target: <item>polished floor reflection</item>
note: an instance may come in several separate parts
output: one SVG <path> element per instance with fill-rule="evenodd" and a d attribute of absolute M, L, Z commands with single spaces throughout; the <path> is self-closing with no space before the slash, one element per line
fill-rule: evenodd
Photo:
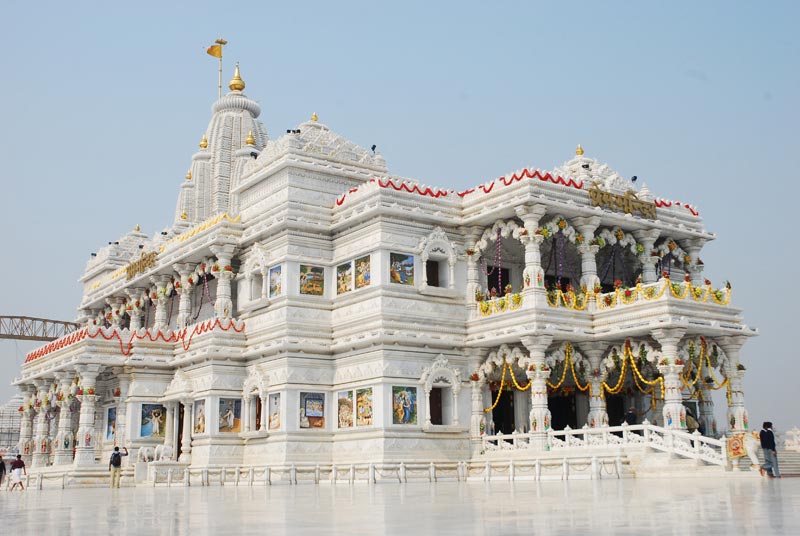
<path fill-rule="evenodd" d="M 800 478 L 768 479 L 694 479 L 686 478 L 590 481 L 459 483 L 455 482 L 363 485 L 312 485 L 261 487 L 161 488 L 85 489 L 0 492 L 3 534 L 104 534 L 169 534 L 199 536 L 207 534 L 400 534 L 404 536 L 488 534 L 615 534 L 705 534 L 800 534 Z"/>

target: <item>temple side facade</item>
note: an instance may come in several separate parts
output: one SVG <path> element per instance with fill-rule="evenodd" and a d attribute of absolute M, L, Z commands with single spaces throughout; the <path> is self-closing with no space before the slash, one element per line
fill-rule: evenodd
<path fill-rule="evenodd" d="M 29 353 L 16 383 L 23 394 L 18 447 L 34 472 L 88 479 L 106 467 L 113 446 L 127 446 L 135 460 L 124 473 L 128 482 L 147 479 L 133 466 L 161 464 L 191 473 L 229 467 L 241 468 L 326 466 L 332 473 L 359 464 L 457 464 L 459 476 L 499 456 L 525 461 L 576 445 L 605 447 L 660 438 L 672 448 L 679 443 L 699 455 L 726 457 L 716 438 L 746 434 L 749 422 L 742 389 L 741 347 L 756 331 L 742 322 L 741 311 L 730 304 L 730 285 L 715 286 L 703 276 L 702 248 L 713 237 L 692 205 L 661 199 L 578 150 L 562 167 L 546 172 L 527 168 L 462 192 L 435 188 L 389 174 L 384 158 L 337 135 L 315 116 L 273 141 L 260 121 L 260 105 L 248 97 L 237 65 L 228 93 L 212 104 L 212 117 L 180 187 L 174 218 L 165 230 L 149 237 L 139 227 L 93 254 L 85 267 L 78 331 Z M 636 434 L 615 430 L 627 415 L 651 426 Z M 716 422 L 713 392 L 726 393 L 727 422 Z"/>

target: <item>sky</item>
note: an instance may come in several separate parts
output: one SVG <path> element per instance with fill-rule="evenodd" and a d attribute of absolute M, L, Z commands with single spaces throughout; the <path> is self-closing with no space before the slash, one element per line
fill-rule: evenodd
<path fill-rule="evenodd" d="M 798 194 L 798 167 L 794 161 L 800 139 L 800 40 L 796 30 L 800 4 L 793 2 L 395 2 L 170 2 L 102 3 L 5 0 L 0 28 L 5 48 L 0 57 L 0 219 L 4 241 L 0 261 L 0 315 L 23 315 L 72 320 L 81 296 L 80 278 L 89 254 L 138 225 L 150 235 L 171 223 L 179 188 L 208 121 L 217 90 L 217 62 L 204 51 L 218 36 L 226 38 L 224 82 L 230 78 L 234 61 L 239 61 L 247 95 L 261 103 L 264 124 L 273 140 L 315 113 L 334 131 L 366 148 L 376 143 L 393 173 L 445 188 L 464 189 L 527 166 L 550 170 L 571 158 L 577 145 L 627 178 L 636 174 L 656 196 L 696 204 L 708 230 L 718 235 L 701 253 L 707 277 L 717 284 L 731 280 L 734 306 L 743 309 L 743 320 L 761 332 L 743 347 L 745 399 L 753 425 L 769 418 L 784 430 L 800 424 L 795 396 L 800 369 L 792 337 L 797 313 L 798 252 L 793 243 Z M 9 399 L 16 389 L 4 383 L 18 374 L 25 353 L 37 345 L 0 340 L 5 380 L 0 385 L 0 401 Z"/>

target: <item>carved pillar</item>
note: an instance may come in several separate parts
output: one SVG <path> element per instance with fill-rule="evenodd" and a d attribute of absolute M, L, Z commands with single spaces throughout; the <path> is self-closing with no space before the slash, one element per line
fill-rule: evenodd
<path fill-rule="evenodd" d="M 262 280 L 261 297 L 262 300 L 267 300 L 268 298 L 269 281 L 268 278 L 268 266 L 262 266 L 261 269 Z"/>
<path fill-rule="evenodd" d="M 260 431 L 265 432 L 268 430 L 268 396 L 265 392 L 264 396 L 259 398 L 259 403 L 261 404 L 260 425 Z"/>
<path fill-rule="evenodd" d="M 220 318 L 228 318 L 232 316 L 233 306 L 231 296 L 231 280 L 235 277 L 231 268 L 230 270 L 235 245 L 231 244 L 213 245 L 209 247 L 217 258 L 217 263 L 220 269 L 214 274 L 218 281 L 217 286 L 215 306 L 215 314 Z"/>
<path fill-rule="evenodd" d="M 652 255 L 653 248 L 655 243 L 658 238 L 660 231 L 656 229 L 650 230 L 634 230 L 633 234 L 639 244 L 643 245 L 643 253 L 639 254 L 639 259 L 642 264 L 642 280 L 643 284 L 655 283 L 660 275 L 656 273 L 655 267 L 658 262 L 659 257 Z"/>
<path fill-rule="evenodd" d="M 181 440 L 181 450 L 179 460 L 180 462 L 189 463 L 191 462 L 191 440 L 192 425 L 191 410 L 193 401 L 189 398 L 180 400 L 183 405 L 183 424 Z"/>
<path fill-rule="evenodd" d="M 115 445 L 122 447 L 127 445 L 128 432 L 127 427 L 127 412 L 128 406 L 127 401 L 130 385 L 130 372 L 128 368 L 117 367 L 113 369 L 119 383 L 119 396 L 114 397 L 117 404 L 117 415 L 115 435 Z"/>
<path fill-rule="evenodd" d="M 170 448 L 164 450 L 174 451 L 175 426 L 177 406 L 177 402 L 173 401 L 169 401 L 165 403 L 166 411 L 166 417 L 164 441 L 164 446 Z"/>
<path fill-rule="evenodd" d="M 21 416 L 20 433 L 18 445 L 18 452 L 23 455 L 23 458 L 26 464 L 31 464 L 31 456 L 33 449 L 32 445 L 33 441 L 33 420 L 35 413 L 33 409 L 33 402 L 32 398 L 33 392 L 33 387 L 26 386 L 21 388 L 24 394 L 22 415 Z"/>
<path fill-rule="evenodd" d="M 552 334 L 541 334 L 543 335 L 522 337 L 521 341 L 530 353 L 530 364 L 529 369 L 526 373 L 531 383 L 531 395 L 530 430 L 532 435 L 531 442 L 533 448 L 543 450 L 547 447 L 547 432 L 550 428 L 551 422 L 551 414 L 548 408 L 548 401 L 546 381 L 550 374 L 550 370 L 545 363 L 545 352 L 552 341 Z"/>
<path fill-rule="evenodd" d="M 179 308 L 177 318 L 177 324 L 179 329 L 187 326 L 191 320 L 191 297 L 193 289 L 192 283 L 193 279 L 190 281 L 194 273 L 194 265 L 189 263 L 177 263 L 172 266 L 179 275 L 179 279 L 175 286 L 179 296 Z"/>
<path fill-rule="evenodd" d="M 717 437 L 717 425 L 714 412 L 714 402 L 710 391 L 703 387 L 700 392 L 699 403 L 699 421 L 704 426 L 704 435 L 711 437 Z"/>
<path fill-rule="evenodd" d="M 65 465 L 73 463 L 73 435 L 71 427 L 72 419 L 72 407 L 74 400 L 71 390 L 74 375 L 70 372 L 55 372 L 59 385 L 58 393 L 56 397 L 56 403 L 59 407 L 58 430 L 55 437 L 54 454 L 54 465 Z"/>
<path fill-rule="evenodd" d="M 81 402 L 75 460 L 75 464 L 79 466 L 91 465 L 95 464 L 95 445 L 97 440 L 95 436 L 95 404 L 98 397 L 95 395 L 96 379 L 101 369 L 101 365 L 79 365 L 75 367 L 80 376 L 81 388 L 84 392 L 76 398 Z"/>
<path fill-rule="evenodd" d="M 541 267 L 541 263 L 540 246 L 543 240 L 542 236 L 536 234 L 540 220 L 545 213 L 546 209 L 543 205 L 537 205 L 533 206 L 521 206 L 515 207 L 515 211 L 523 222 L 525 234 L 520 236 L 520 240 L 525 248 L 525 268 L 523 272 L 523 286 L 524 290 L 532 290 L 544 287 L 544 273 Z"/>
<path fill-rule="evenodd" d="M 467 269 L 466 300 L 467 306 L 471 313 L 477 309 L 477 303 L 475 300 L 475 293 L 480 289 L 478 260 L 479 256 L 476 248 L 476 244 L 480 236 L 481 228 L 474 227 L 462 228 L 462 230 L 466 234 L 465 238 L 467 255 Z"/>
<path fill-rule="evenodd" d="M 48 423 L 46 419 L 50 401 L 47 398 L 47 389 L 44 380 L 34 380 L 37 390 L 33 409 L 35 413 L 34 424 L 34 440 L 32 448 L 32 456 L 31 467 L 42 467 L 47 466 L 49 459 L 49 452 Z"/>
<path fill-rule="evenodd" d="M 118 296 L 113 296 L 105 300 L 110 308 L 111 315 L 110 320 L 111 327 L 115 329 L 120 329 L 124 313 L 125 315 L 125 298 Z"/>
<path fill-rule="evenodd" d="M 487 426 L 485 419 L 483 389 L 487 382 L 478 380 L 477 371 L 482 364 L 489 349 L 481 348 L 466 348 L 465 353 L 468 360 L 471 377 L 471 407 L 470 430 L 470 437 L 473 443 L 473 449 L 478 448 L 478 444 L 482 438 L 481 426 L 483 423 L 484 433 L 485 433 Z"/>
<path fill-rule="evenodd" d="M 580 286 L 590 290 L 601 283 L 597 274 L 596 254 L 599 250 L 599 246 L 590 244 L 594 237 L 594 233 L 600 224 L 600 218 L 596 216 L 590 217 L 581 217 L 573 219 L 573 223 L 584 239 L 583 244 L 578 245 L 577 249 L 581 255 L 581 273 Z"/>
<path fill-rule="evenodd" d="M 601 368 L 601 360 L 608 346 L 606 342 L 588 342 L 579 344 L 580 348 L 587 357 L 589 361 L 591 369 L 588 374 L 589 381 L 591 386 L 589 392 L 589 411 L 587 422 L 591 428 L 608 426 L 608 417 L 605 398 L 603 394 L 602 382 L 606 380 L 607 374 L 606 368 Z"/>
<path fill-rule="evenodd" d="M 685 268 L 686 272 L 689 273 L 691 280 L 693 286 L 700 286 L 704 284 L 703 270 L 704 266 L 699 258 L 699 253 L 707 240 L 703 238 L 692 238 L 680 241 L 681 246 L 685 249 L 690 259 L 690 263 Z"/>
<path fill-rule="evenodd" d="M 740 351 L 747 338 L 743 336 L 720 337 L 717 341 L 724 351 L 727 358 L 725 369 L 725 374 L 730 384 L 730 395 L 728 401 L 728 415 L 729 435 L 746 432 L 749 428 L 748 413 L 745 407 L 743 388 L 744 368 L 740 366 Z"/>
<path fill-rule="evenodd" d="M 168 329 L 168 324 L 169 320 L 167 316 L 168 312 L 167 308 L 169 300 L 169 289 L 171 278 L 169 275 L 158 275 L 149 277 L 151 281 L 155 286 L 155 297 L 153 300 L 156 305 L 155 318 L 153 326 L 153 330 L 164 330 Z"/>
<path fill-rule="evenodd" d="M 129 299 L 126 305 L 126 309 L 130 318 L 129 328 L 132 330 L 137 330 L 141 328 L 142 324 L 144 301 L 147 293 L 147 289 L 139 288 L 135 288 L 131 289 L 125 289 Z"/>
<path fill-rule="evenodd" d="M 251 413 L 252 400 L 252 396 L 249 394 L 245 394 L 242 401 L 242 431 L 246 433 L 251 431 L 251 420 L 253 417 Z"/>
<path fill-rule="evenodd" d="M 657 366 L 664 379 L 664 406 L 662 410 L 662 427 L 674 429 L 686 429 L 685 409 L 682 402 L 682 390 L 683 386 L 680 377 L 685 364 L 676 364 L 678 357 L 678 345 L 685 332 L 685 328 L 665 328 L 653 330 L 652 335 L 661 344 L 662 362 Z"/>

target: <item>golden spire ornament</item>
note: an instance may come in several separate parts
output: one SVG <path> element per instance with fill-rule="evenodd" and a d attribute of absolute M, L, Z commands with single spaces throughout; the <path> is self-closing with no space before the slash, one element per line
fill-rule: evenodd
<path fill-rule="evenodd" d="M 316 112 L 314 112 L 311 117 L 310 120 L 313 122 L 318 122 L 318 117 Z"/>
<path fill-rule="evenodd" d="M 137 224 L 134 229 L 136 232 L 140 232 L 141 229 L 139 225 Z"/>
<path fill-rule="evenodd" d="M 189 169 L 186 174 L 185 177 L 186 181 L 191 181 L 192 177 L 192 174 L 191 169 Z"/>
<path fill-rule="evenodd" d="M 208 147 L 208 141 L 205 135 L 206 134 L 204 134 L 199 144 L 199 147 L 202 149 L 207 149 Z"/>
<path fill-rule="evenodd" d="M 246 142 L 246 144 L 250 146 L 254 146 L 255 144 L 255 140 L 252 131 L 249 131 L 248 135 L 245 142 Z"/>
<path fill-rule="evenodd" d="M 582 144 L 579 144 L 575 152 L 576 155 L 578 156 L 582 156 L 584 153 L 584 151 L 581 145 Z"/>
<path fill-rule="evenodd" d="M 181 220 L 187 220 L 188 218 L 188 216 L 186 212 L 182 212 L 181 217 L 180 215 Z"/>
<path fill-rule="evenodd" d="M 234 74 L 229 84 L 229 88 L 233 91 L 241 91 L 245 88 L 245 84 L 241 77 L 238 62 L 236 63 Z"/>

